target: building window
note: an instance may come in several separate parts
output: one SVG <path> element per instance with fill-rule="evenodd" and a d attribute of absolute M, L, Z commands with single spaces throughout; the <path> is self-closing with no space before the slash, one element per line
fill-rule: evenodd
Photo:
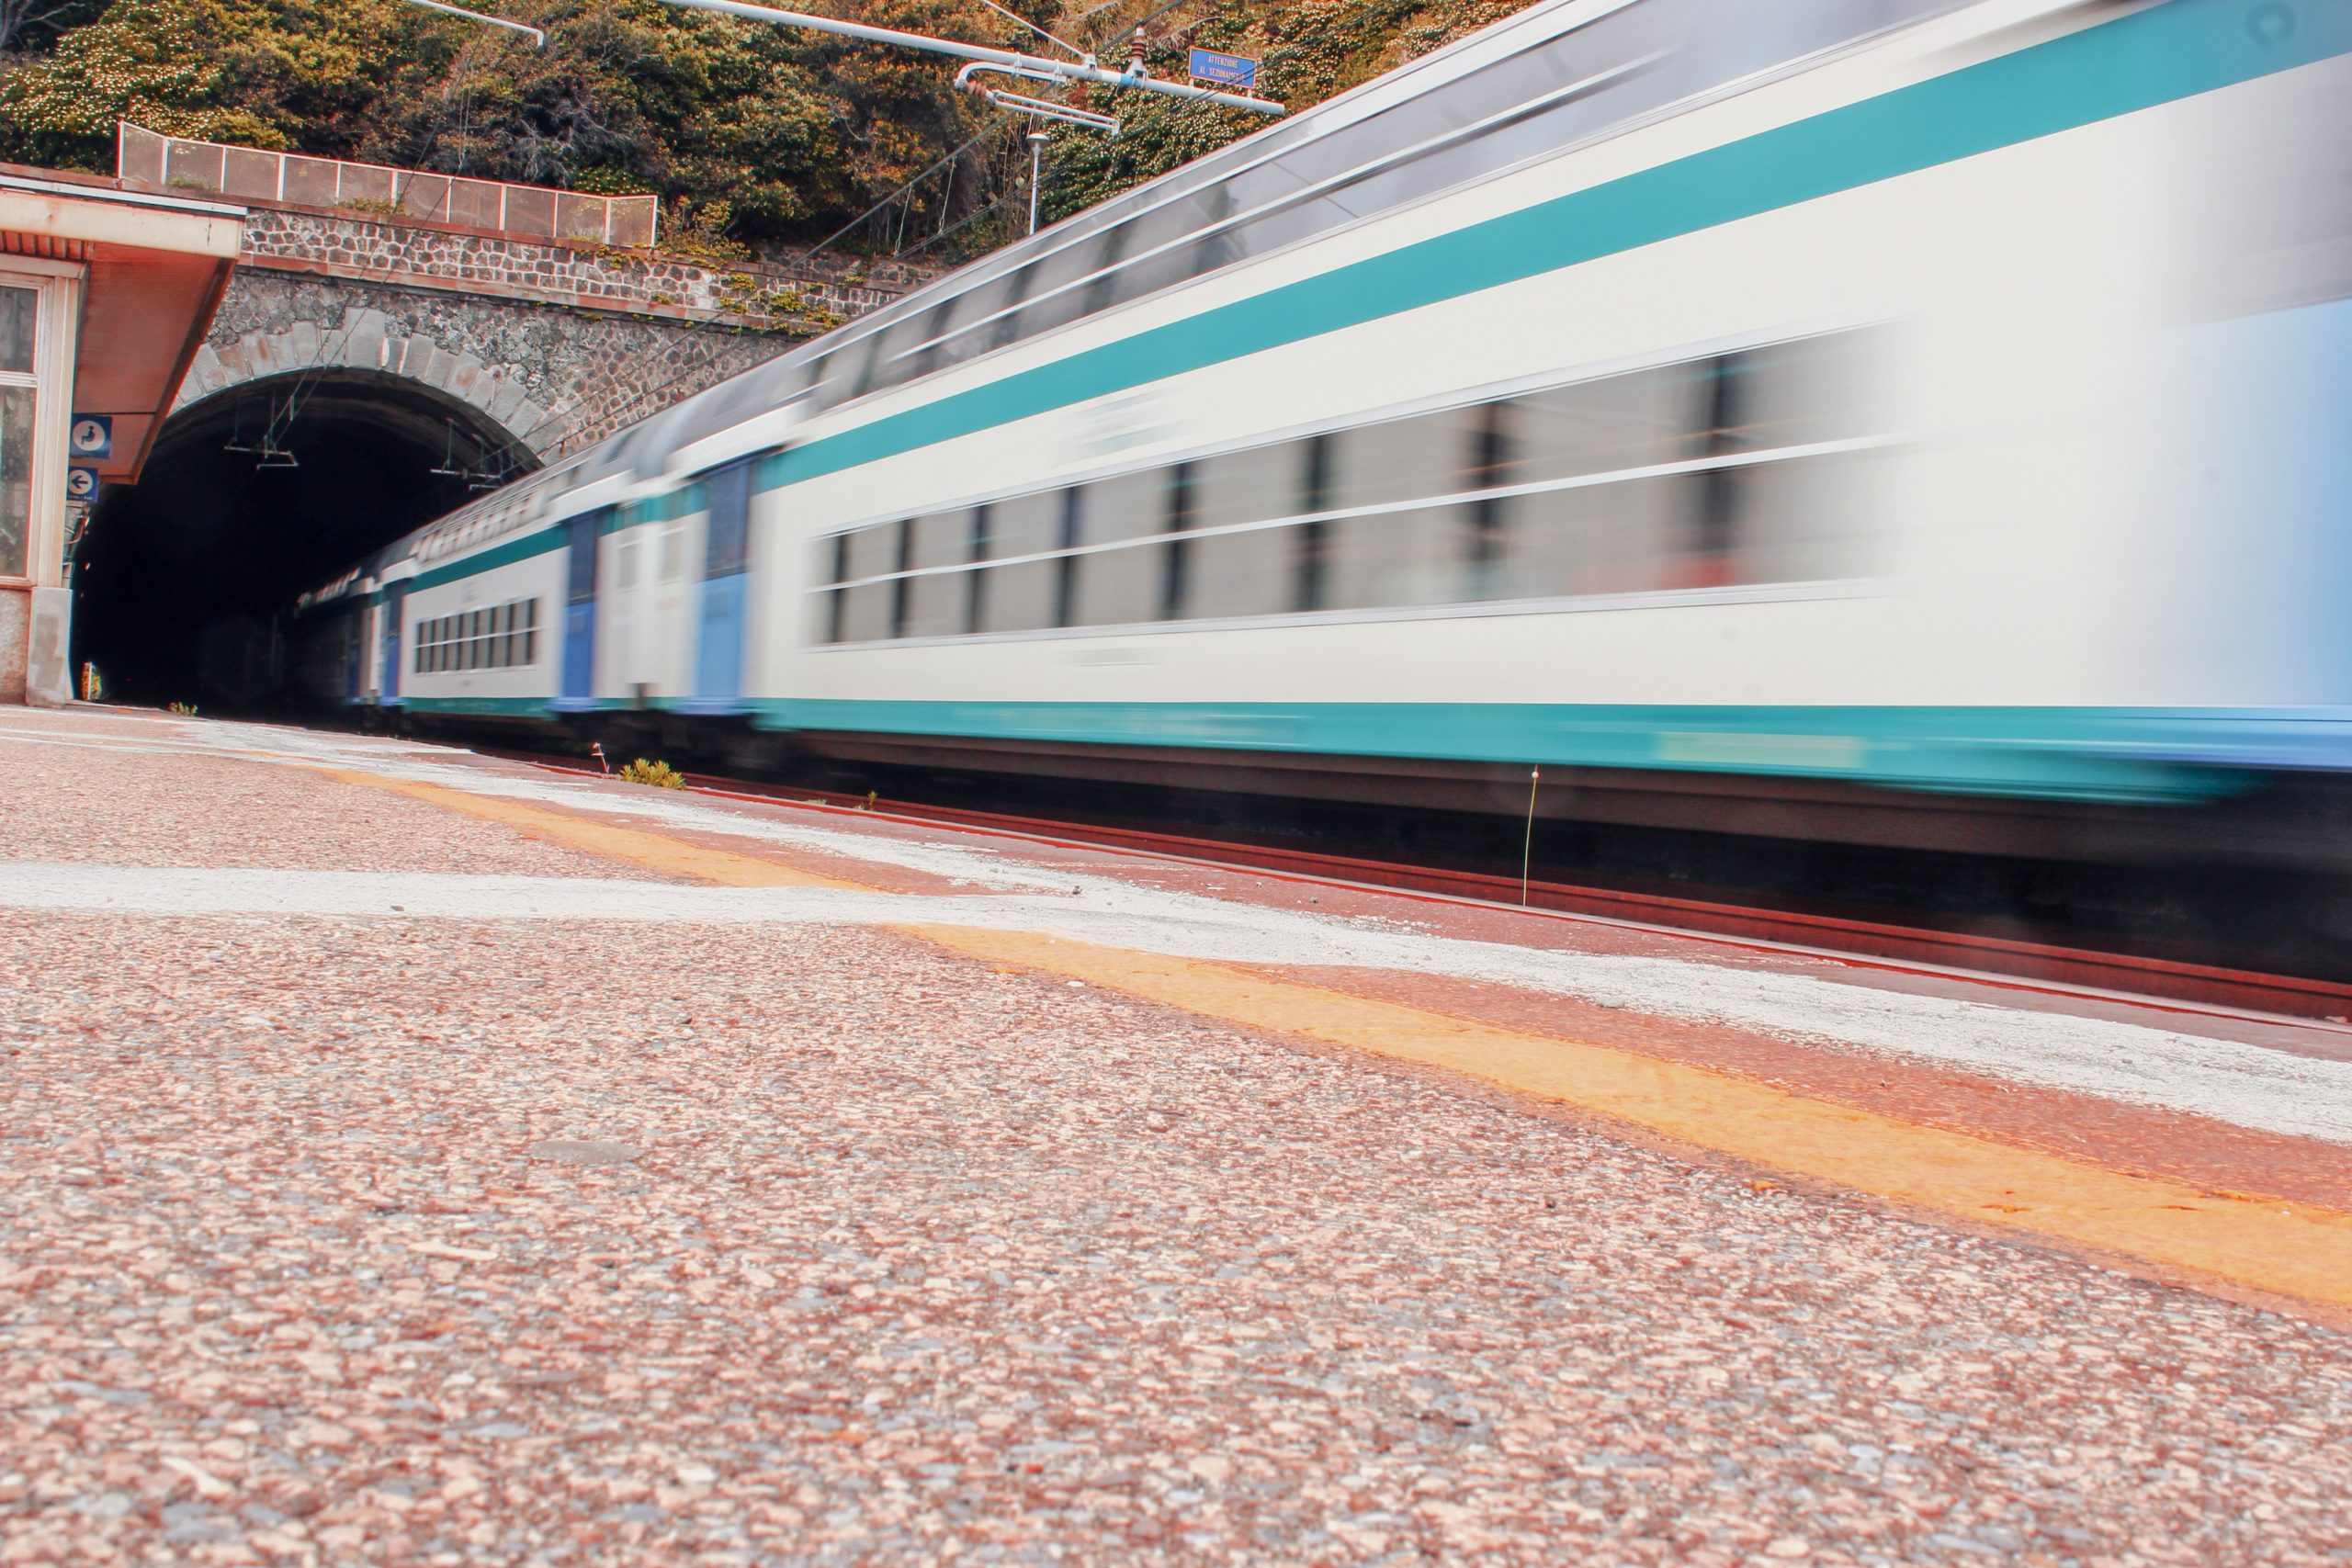
<path fill-rule="evenodd" d="M 32 475 L 37 411 L 35 356 L 40 290 L 30 287 L 0 286 L 0 579 L 32 576 L 33 490 Z"/>

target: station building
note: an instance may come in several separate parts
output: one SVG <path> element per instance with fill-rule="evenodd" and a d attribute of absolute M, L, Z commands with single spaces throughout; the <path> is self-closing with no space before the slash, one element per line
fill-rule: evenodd
<path fill-rule="evenodd" d="M 240 254 L 245 209 L 227 202 L 122 188 L 115 180 L 0 164 L 0 703 L 52 703 L 71 700 L 69 566 L 75 533 L 99 482 L 134 483 L 191 361 L 203 340 Z"/>

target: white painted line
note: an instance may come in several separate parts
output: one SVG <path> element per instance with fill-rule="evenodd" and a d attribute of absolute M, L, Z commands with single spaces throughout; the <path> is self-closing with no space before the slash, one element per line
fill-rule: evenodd
<path fill-rule="evenodd" d="M 841 925 L 932 924 L 1034 931 L 1110 946 L 1225 963 L 1360 967 L 1500 983 L 1646 1014 L 1761 1031 L 2208 1117 L 2267 1131 L 2352 1144 L 2352 1065 L 2120 1022 L 1871 988 L 1803 976 L 1649 957 L 1532 950 L 1145 888 L 1100 878 L 1057 878 L 1065 892 L 915 896 L 821 888 L 717 888 L 589 879 L 234 869 L 142 869 L 95 863 L 0 863 L 0 908 L 164 916 L 673 921 Z"/>

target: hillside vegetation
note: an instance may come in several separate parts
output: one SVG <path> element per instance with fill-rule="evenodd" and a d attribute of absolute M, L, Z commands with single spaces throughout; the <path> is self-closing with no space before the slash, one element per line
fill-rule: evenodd
<path fill-rule="evenodd" d="M 178 135 L 592 191 L 658 193 L 669 206 L 666 228 L 679 243 L 779 249 L 820 239 L 967 142 L 967 175 L 923 213 L 926 230 L 945 200 L 964 254 L 1009 232 L 1025 192 L 1020 124 L 953 90 L 954 61 L 638 0 L 462 0 L 547 30 L 548 46 L 393 0 L 65 0 L 29 15 L 0 63 L 0 159 L 110 172 L 118 118 Z M 1261 93 L 1303 107 L 1517 9 L 1528 0 L 1283 0 L 1259 5 L 1181 2 L 1149 22 L 1154 73 L 1181 78 L 1192 43 L 1262 58 Z M 1049 216 L 1075 210 L 1262 126 L 1258 117 L 1136 94 L 1095 92 L 1090 106 L 1126 120 L 1120 140 L 1059 127 L 1044 190 Z M 826 0 L 829 14 L 1043 53 L 1051 46 L 975 0 Z M 1067 0 L 1023 13 L 1117 65 L 1159 0 L 1106 5 Z"/>

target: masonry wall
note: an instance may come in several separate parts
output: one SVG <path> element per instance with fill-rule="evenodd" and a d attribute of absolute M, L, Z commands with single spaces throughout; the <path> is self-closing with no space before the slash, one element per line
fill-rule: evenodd
<path fill-rule="evenodd" d="M 730 321 L 812 333 L 888 303 L 903 291 L 849 269 L 835 272 L 748 264 L 738 266 L 706 265 L 650 251 L 536 240 L 409 220 L 316 212 L 279 207 L 255 207 L 245 221 L 245 267 L 394 280 L 503 297 L 524 294 L 542 303 Z"/>
<path fill-rule="evenodd" d="M 376 372 L 421 383 L 475 409 L 545 460 L 602 436 L 795 346 L 799 333 L 744 330 L 728 323 L 583 313 L 528 299 L 454 293 L 243 266 L 233 276 L 206 342 L 196 356 L 175 406 L 182 408 L 247 382 L 327 368 Z"/>

